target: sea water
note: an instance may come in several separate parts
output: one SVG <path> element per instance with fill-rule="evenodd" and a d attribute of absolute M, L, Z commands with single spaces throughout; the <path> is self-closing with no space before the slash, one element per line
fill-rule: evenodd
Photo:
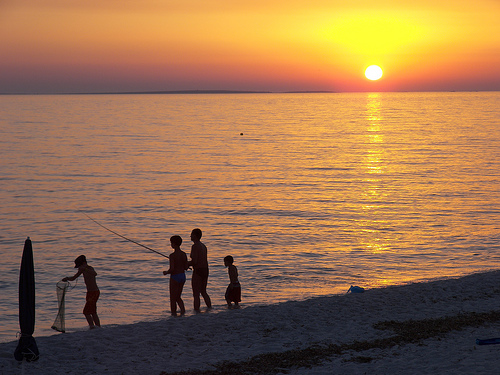
<path fill-rule="evenodd" d="M 216 312 L 224 307 L 224 292 L 229 280 L 222 259 L 231 254 L 240 273 L 243 307 L 343 293 L 352 285 L 370 288 L 467 274 L 500 267 L 499 181 L 500 171 L 500 93 L 418 93 L 143 95 L 40 95 L 0 96 L 0 209 L 0 342 L 15 340 L 19 329 L 17 295 L 19 269 L 24 241 L 29 236 L 33 242 L 36 284 L 36 337 L 56 333 L 50 329 L 57 312 L 56 282 L 75 273 L 73 260 L 82 253 L 97 271 L 101 297 L 97 305 L 103 326 L 169 317 L 168 278 L 161 273 L 168 268 L 168 259 L 111 233 L 90 220 L 88 216 L 116 232 L 164 254 L 170 254 L 169 237 L 176 234 L 185 239 L 181 248 L 189 254 L 191 229 L 200 227 L 208 249 L 210 268 L 209 289 Z M 70 331 L 84 328 L 85 285 L 81 279 L 66 297 L 66 326 Z M 183 297 L 189 312 L 193 313 L 189 271 Z"/>

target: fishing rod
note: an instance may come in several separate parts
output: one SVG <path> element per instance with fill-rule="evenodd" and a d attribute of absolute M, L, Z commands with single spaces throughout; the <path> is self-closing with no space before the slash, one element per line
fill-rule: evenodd
<path fill-rule="evenodd" d="M 91 220 L 103 228 L 116 235 L 128 241 L 138 245 L 146 249 L 162 256 L 168 258 L 168 256 L 162 253 L 148 247 L 138 242 L 128 238 L 108 228 L 91 217 L 84 212 L 81 212 Z"/>

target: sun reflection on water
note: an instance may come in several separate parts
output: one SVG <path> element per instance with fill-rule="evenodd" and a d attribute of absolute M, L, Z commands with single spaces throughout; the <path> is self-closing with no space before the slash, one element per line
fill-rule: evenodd
<path fill-rule="evenodd" d="M 382 117 L 381 114 L 381 98 L 379 93 L 370 93 L 367 98 L 366 113 L 366 119 L 368 120 L 367 129 L 367 134 L 368 140 L 366 144 L 368 148 L 366 157 L 368 173 L 382 173 L 381 160 L 384 153 L 384 139 L 381 130 Z"/>
<path fill-rule="evenodd" d="M 383 175 L 386 171 L 384 164 L 384 158 L 386 154 L 386 147 L 383 129 L 383 119 L 381 111 L 382 107 L 382 99 L 379 93 L 368 93 L 366 100 L 366 118 L 365 164 L 364 164 L 367 175 L 364 179 L 364 189 L 363 194 L 365 201 L 362 207 L 365 219 L 360 223 L 363 240 L 362 245 L 366 254 L 378 256 L 390 252 L 387 245 L 388 239 L 387 229 L 390 224 L 384 219 L 384 215 L 381 211 L 386 206 L 384 199 L 387 194 L 383 184 Z M 386 280 L 387 283 L 391 281 Z"/>

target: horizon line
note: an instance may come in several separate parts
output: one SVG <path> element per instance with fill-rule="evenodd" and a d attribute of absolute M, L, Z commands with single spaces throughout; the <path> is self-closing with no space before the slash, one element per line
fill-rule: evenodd
<path fill-rule="evenodd" d="M 345 91 L 317 90 L 304 90 L 282 91 L 247 90 L 223 90 L 219 89 L 217 90 L 166 90 L 144 91 L 116 91 L 94 92 L 57 92 L 53 93 L 47 92 L 38 92 L 4 93 L 0 92 L 0 95 L 137 95 L 174 94 L 293 94 L 336 93 L 403 93 L 446 92 L 450 93 L 455 92 L 500 92 L 500 89 L 484 90 L 423 90 L 425 91 L 417 90 L 413 91 L 409 90 L 395 91 Z"/>

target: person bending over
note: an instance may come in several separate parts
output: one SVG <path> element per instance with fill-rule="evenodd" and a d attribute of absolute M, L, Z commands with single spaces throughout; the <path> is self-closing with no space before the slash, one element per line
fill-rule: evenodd
<path fill-rule="evenodd" d="M 85 255 L 81 255 L 75 259 L 75 268 L 79 269 L 73 277 L 66 277 L 62 279 L 63 282 L 72 281 L 76 279 L 83 274 L 84 280 L 87 290 L 86 299 L 86 303 L 84 307 L 83 312 L 87 320 L 90 330 L 96 327 L 100 327 L 100 320 L 97 314 L 97 300 L 99 299 L 100 291 L 96 282 L 96 276 L 97 274 L 93 267 L 87 264 L 87 261 Z"/>

